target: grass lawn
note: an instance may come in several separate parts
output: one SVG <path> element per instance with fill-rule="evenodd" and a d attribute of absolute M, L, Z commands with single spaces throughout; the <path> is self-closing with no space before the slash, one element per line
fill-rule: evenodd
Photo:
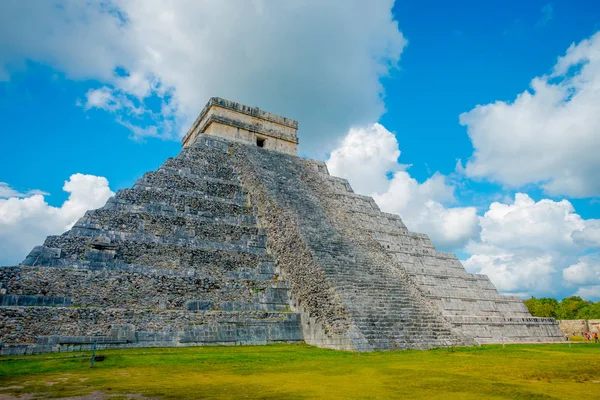
<path fill-rule="evenodd" d="M 549 345 L 507 345 L 505 349 L 497 345 L 449 350 L 378 352 L 361 354 L 320 349 L 304 345 L 280 345 L 237 347 L 213 347 L 109 350 L 97 353 L 107 357 L 94 368 L 89 367 L 90 353 L 54 354 L 24 357 L 0 357 L 0 399 L 60 397 L 79 396 L 92 393 L 103 398 L 173 398 L 326 399 L 365 398 L 489 399 L 496 398 L 543 399 L 600 399 L 600 344 L 575 344 L 570 348 L 565 344 Z"/>

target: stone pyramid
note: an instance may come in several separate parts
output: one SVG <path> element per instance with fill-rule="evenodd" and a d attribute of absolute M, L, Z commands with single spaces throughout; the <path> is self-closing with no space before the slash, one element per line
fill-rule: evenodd
<path fill-rule="evenodd" d="M 543 342 L 563 339 L 555 319 L 533 318 L 519 298 L 500 295 L 486 276 L 467 273 L 455 255 L 436 251 L 426 235 L 410 232 L 398 216 L 381 212 L 371 198 L 355 194 L 346 180 L 330 176 L 324 163 L 296 157 L 298 122 L 226 100 L 212 97 L 186 136 L 181 154 L 166 161 L 157 171 L 146 173 L 131 189 L 121 190 L 100 209 L 87 212 L 68 232 L 47 238 L 43 246 L 35 247 L 20 266 L 0 267 L 0 354 L 24 354 L 97 348 L 261 344 L 280 342 L 304 342 L 326 348 L 365 351 L 450 346 L 494 342 Z"/>

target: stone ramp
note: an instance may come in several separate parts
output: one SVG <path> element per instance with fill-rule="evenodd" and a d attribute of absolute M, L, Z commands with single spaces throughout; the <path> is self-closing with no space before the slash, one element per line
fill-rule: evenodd
<path fill-rule="evenodd" d="M 175 158 L 169 159 L 156 171 L 145 174 L 132 188 L 120 191 L 101 209 L 89 211 L 66 234 L 48 237 L 43 246 L 36 247 L 20 266 L 0 268 L 0 285 L 5 295 L 0 296 L 0 337 L 3 355 L 88 349 L 95 340 L 101 347 L 173 346 L 219 344 L 264 344 L 274 342 L 297 342 L 303 340 L 299 314 L 290 311 L 289 288 L 276 269 L 273 257 L 266 250 L 266 232 L 257 226 L 256 212 L 246 202 L 246 195 L 229 154 L 230 144 L 222 141 L 207 141 L 203 146 L 185 149 Z"/>
<path fill-rule="evenodd" d="M 519 297 L 500 295 L 487 276 L 467 273 L 455 255 L 437 251 L 426 235 L 408 231 L 399 216 L 381 212 L 371 197 L 355 194 L 346 180 L 330 176 L 324 163 L 272 153 L 258 151 L 250 146 L 242 147 L 239 164 L 253 168 L 242 176 L 251 195 L 263 202 L 268 201 L 276 205 L 261 209 L 262 220 L 268 221 L 266 214 L 288 212 L 287 223 L 295 223 L 301 239 L 318 265 L 328 288 L 341 303 L 346 321 L 346 336 L 354 338 L 348 343 L 323 332 L 331 332 L 326 317 L 310 314 L 315 310 L 303 305 L 303 296 L 294 295 L 294 279 L 290 279 L 294 300 L 300 303 L 298 308 L 309 322 L 321 326 L 305 326 L 305 339 L 316 344 L 339 348 L 368 348 L 381 349 L 415 347 L 433 347 L 457 343 L 554 342 L 563 340 L 555 319 L 532 317 Z M 285 220 L 273 220 L 269 226 L 276 226 Z"/>
<path fill-rule="evenodd" d="M 358 350 L 380 350 L 435 347 L 464 344 L 468 341 L 451 331 L 451 327 L 439 314 L 438 310 L 432 306 L 394 265 L 395 261 L 375 240 L 356 229 L 356 222 L 350 218 L 349 209 L 334 199 L 334 195 L 319 172 L 319 164 L 283 154 L 263 151 L 249 146 L 236 145 L 237 151 L 234 155 L 241 170 L 244 184 L 268 232 L 268 244 L 276 248 L 282 271 L 290 282 L 293 299 L 305 318 L 305 340 L 320 346 Z M 311 291 L 311 285 L 319 284 L 319 290 L 330 294 L 330 298 L 318 298 L 318 294 Z M 302 246 L 306 257 L 299 266 L 294 256 Z M 279 241 L 296 243 L 294 248 L 285 248 Z M 311 274 L 320 282 L 306 281 L 306 274 Z M 326 313 L 320 309 L 324 304 L 332 309 Z M 294 232 L 286 232 L 281 226 L 293 227 Z M 304 269 L 307 263 L 314 266 L 312 271 Z"/>

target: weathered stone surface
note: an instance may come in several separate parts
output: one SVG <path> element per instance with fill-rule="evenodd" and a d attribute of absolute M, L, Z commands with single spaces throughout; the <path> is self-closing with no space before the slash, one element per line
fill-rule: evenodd
<path fill-rule="evenodd" d="M 297 154 L 297 133 L 298 122 L 293 120 L 266 112 L 255 107 L 250 107 L 231 101 L 216 97 L 212 97 L 208 102 L 183 139 L 183 147 L 193 146 L 199 135 L 212 135 L 226 138 L 233 141 L 248 142 L 257 145 L 260 141 L 260 146 L 268 149 L 295 155 Z"/>
<path fill-rule="evenodd" d="M 4 344 L 3 353 L 77 350 L 96 342 L 108 347 L 225 344 L 262 344 L 280 341 L 302 341 L 302 333 L 299 314 L 290 311 L 288 286 L 276 270 L 273 257 L 266 250 L 266 231 L 257 225 L 256 212 L 247 203 L 247 196 L 238 179 L 239 174 L 229 155 L 230 144 L 222 141 L 207 141 L 203 146 L 184 149 L 178 157 L 168 160 L 158 171 L 146 174 L 130 189 L 121 191 L 101 209 L 88 212 L 64 235 L 48 237 L 43 246 L 36 247 L 20 266 L 0 268 L 0 283 L 5 295 L 0 296 L 0 337 Z"/>
<path fill-rule="evenodd" d="M 507 342 L 535 342 L 558 341 L 562 337 L 555 320 L 546 318 L 533 318 L 519 297 L 500 295 L 487 276 L 467 273 L 458 259 L 453 254 L 437 252 L 426 235 L 408 231 L 398 216 L 381 212 L 373 200 L 367 197 L 354 194 L 347 181 L 343 179 L 329 176 L 325 164 L 315 162 L 315 168 L 326 182 L 322 182 L 317 186 L 321 192 L 326 192 L 333 205 L 333 210 L 343 210 L 339 215 L 344 215 L 347 220 L 346 226 L 352 226 L 355 233 L 365 233 L 377 242 L 383 250 L 395 259 L 394 268 L 406 277 L 425 299 L 441 313 L 438 319 L 446 321 L 458 332 L 465 337 L 480 343 Z M 353 235 L 351 229 L 346 236 Z"/>
<path fill-rule="evenodd" d="M 320 164 L 290 156 L 246 146 L 237 146 L 233 153 L 242 173 L 242 179 L 253 203 L 258 208 L 260 221 L 268 230 L 268 245 L 278 257 L 278 262 L 290 286 L 295 305 L 305 316 L 305 340 L 319 346 L 360 350 L 411 348 L 425 348 L 468 343 L 468 340 L 451 331 L 451 326 L 438 316 L 437 310 L 426 302 L 420 294 L 393 265 L 396 261 L 374 240 L 357 229 L 349 213 L 329 196 L 330 189 L 319 172 Z"/>
<path fill-rule="evenodd" d="M 561 330 L 563 334 L 567 334 L 571 336 L 576 335 L 580 335 L 585 332 L 600 333 L 600 319 L 591 319 L 589 320 L 581 319 L 579 320 L 559 320 L 558 322 Z"/>
<path fill-rule="evenodd" d="M 48 237 L 43 246 L 35 247 L 20 266 L 0 268 L 0 354 L 22 354 L 90 349 L 95 342 L 100 348 L 115 347 L 256 344 L 303 341 L 322 347 L 363 351 L 446 346 L 480 342 L 561 340 L 562 335 L 554 319 L 532 318 L 519 298 L 500 295 L 486 276 L 468 274 L 454 255 L 436 251 L 426 235 L 410 232 L 398 216 L 381 212 L 372 198 L 355 194 L 346 180 L 329 176 L 326 164 L 218 137 L 218 131 L 203 135 L 199 130 L 177 157 L 168 159 L 157 171 L 147 173 L 130 189 L 119 191 L 103 208 L 87 212 L 68 233 Z M 288 124 L 295 136 L 295 122 L 265 113 L 262 117 Z M 246 117 L 259 112 L 249 108 Z"/>

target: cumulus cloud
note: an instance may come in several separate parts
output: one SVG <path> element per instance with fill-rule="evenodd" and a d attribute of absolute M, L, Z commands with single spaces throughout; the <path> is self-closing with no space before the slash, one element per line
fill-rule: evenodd
<path fill-rule="evenodd" d="M 487 275 L 500 292 L 526 296 L 533 294 L 555 292 L 555 282 L 553 278 L 557 269 L 555 261 L 552 256 L 535 253 L 520 253 L 493 246 L 485 248 L 471 246 L 467 247 L 467 251 L 477 251 L 462 263 L 468 271 Z"/>
<path fill-rule="evenodd" d="M 103 87 L 98 89 L 90 89 L 86 94 L 86 98 L 85 109 L 97 108 L 109 110 L 113 111 L 121 107 L 120 106 L 115 98 L 111 89 L 107 87 Z"/>
<path fill-rule="evenodd" d="M 575 295 L 580 297 L 584 299 L 588 299 L 593 301 L 597 301 L 600 300 L 600 285 L 595 285 L 593 286 L 587 286 L 579 288 Z"/>
<path fill-rule="evenodd" d="M 409 229 L 428 234 L 436 245 L 445 250 L 460 248 L 470 239 L 476 236 L 479 228 L 475 207 L 447 207 L 446 204 L 454 202 L 454 187 L 448 184 L 444 176 L 437 173 L 421 184 L 409 175 L 405 166 L 399 163 L 400 150 L 396 137 L 383 126 L 377 123 L 360 128 L 351 129 L 338 147 L 333 150 L 327 162 L 328 168 L 332 174 L 348 179 L 355 191 L 359 193 L 372 196 L 383 211 L 399 214 Z"/>
<path fill-rule="evenodd" d="M 24 193 L 18 191 L 12 188 L 6 182 L 0 182 L 0 199 L 3 199 L 13 197 L 25 197 L 37 194 L 45 195 L 46 193 L 42 191 L 36 190 L 31 190 Z"/>
<path fill-rule="evenodd" d="M 352 179 L 353 189 L 358 192 L 368 194 L 385 191 L 389 184 L 388 174 L 404 168 L 397 162 L 400 154 L 396 137 L 378 122 L 361 128 L 351 128 L 339 146 L 332 151 L 327 162 L 329 170 L 335 175 Z"/>
<path fill-rule="evenodd" d="M 531 90 L 519 94 L 513 102 L 498 101 L 488 105 L 479 105 L 472 110 L 460 115 L 460 123 L 466 127 L 474 148 L 474 153 L 467 163 L 465 171 L 468 177 L 487 178 L 514 187 L 520 187 L 529 183 L 538 184 L 550 195 L 564 195 L 575 197 L 600 196 L 600 180 L 597 173 L 600 168 L 600 115 L 597 110 L 600 99 L 600 31 L 590 38 L 570 46 L 565 55 L 559 58 L 550 74 L 534 78 L 531 82 Z"/>
<path fill-rule="evenodd" d="M 0 72 L 5 79 L 27 59 L 47 64 L 65 73 L 68 78 L 84 80 L 94 79 L 100 82 L 81 102 L 85 107 L 103 108 L 115 113 L 138 136 L 179 137 L 197 115 L 210 96 L 221 96 L 300 120 L 301 150 L 314 156 L 322 155 L 353 125 L 376 121 L 384 111 L 380 79 L 397 66 L 402 51 L 407 43 L 392 16 L 392 0 L 372 2 L 354 1 L 335 1 L 271 2 L 260 0 L 207 1 L 179 0 L 115 0 L 100 2 L 69 0 L 37 2 L 35 6 L 19 0 L 5 0 L 0 5 Z"/>
<path fill-rule="evenodd" d="M 587 285 L 600 284 L 600 255 L 582 256 L 577 263 L 572 265 L 563 270 L 562 274 L 566 282 L 582 285 Z"/>
<path fill-rule="evenodd" d="M 69 193 L 68 199 L 59 207 L 50 206 L 46 201 L 43 194 L 35 194 L 28 197 L 11 197 L 7 199 L 0 199 L 0 265 L 9 265 L 19 263 L 35 245 L 42 244 L 46 236 L 53 234 L 60 234 L 69 229 L 87 210 L 101 207 L 114 193 L 110 190 L 107 178 L 77 173 L 72 175 L 64 184 L 63 190 Z"/>
<path fill-rule="evenodd" d="M 574 232 L 572 236 L 574 240 L 582 245 L 591 247 L 595 247 L 599 246 L 600 242 L 600 219 L 593 220 L 588 220 L 582 230 Z"/>
<path fill-rule="evenodd" d="M 470 242 L 464 250 L 471 255 L 464 263 L 465 267 L 472 272 L 487 274 L 500 291 L 534 295 L 572 294 L 575 289 L 568 293 L 564 292 L 564 285 L 587 285 L 594 284 L 595 280 L 590 280 L 598 259 L 594 256 L 585 256 L 584 252 L 590 251 L 591 240 L 587 229 L 598 225 L 599 220 L 585 220 L 576 213 L 571 203 L 567 200 L 557 201 L 545 199 L 536 202 L 526 194 L 517 193 L 511 205 L 495 202 L 490 205 L 489 210 L 478 220 L 481 227 L 480 239 Z M 600 242 L 594 242 L 594 246 L 600 246 Z"/>

